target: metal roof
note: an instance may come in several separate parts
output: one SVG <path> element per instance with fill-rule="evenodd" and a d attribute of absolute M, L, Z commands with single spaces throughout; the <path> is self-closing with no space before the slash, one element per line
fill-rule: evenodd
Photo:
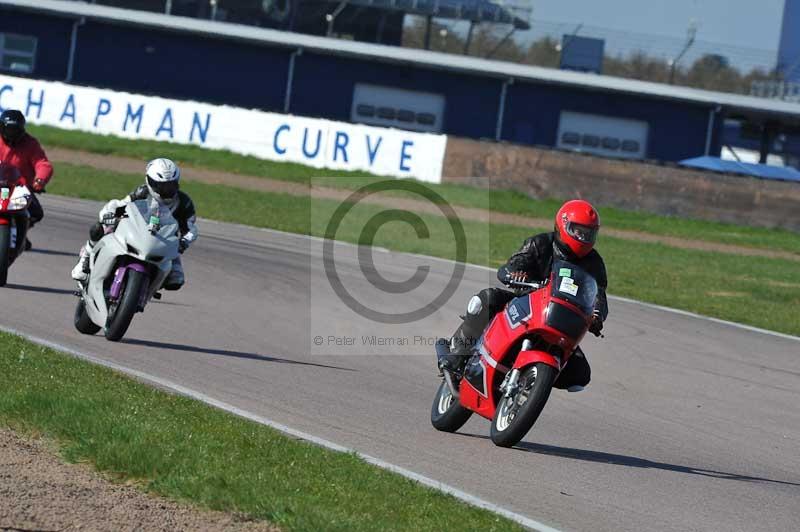
<path fill-rule="evenodd" d="M 516 28 L 525 30 L 530 28 L 528 20 L 519 16 L 515 11 L 512 4 L 507 6 L 495 0 L 358 0 L 348 0 L 349 5 L 370 7 L 379 9 L 444 18 L 503 24 L 513 24 Z M 341 0 L 325 0 L 329 2 L 338 4 Z"/>
<path fill-rule="evenodd" d="M 708 106 L 720 106 L 735 114 L 740 114 L 755 120 L 777 120 L 800 128 L 800 104 L 728 93 L 717 92 L 607 76 L 560 70 L 423 50 L 350 41 L 229 23 L 182 17 L 62 0 L 0 0 L 1 6 L 74 18 L 84 17 L 125 25 L 142 26 L 180 32 L 189 32 L 215 38 L 241 40 L 271 46 L 299 48 L 324 54 L 348 56 L 374 61 L 396 63 L 504 79 L 570 86 L 576 88 L 631 94 Z"/>

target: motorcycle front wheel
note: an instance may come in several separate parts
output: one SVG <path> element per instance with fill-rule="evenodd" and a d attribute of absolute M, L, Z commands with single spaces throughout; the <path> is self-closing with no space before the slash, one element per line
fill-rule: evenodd
<path fill-rule="evenodd" d="M 105 331 L 105 336 L 107 340 L 115 342 L 120 340 L 125 334 L 134 316 L 138 310 L 141 292 L 147 279 L 144 273 L 134 270 L 129 270 L 126 274 L 125 285 L 123 289 L 118 302 L 111 307 Z"/>
<path fill-rule="evenodd" d="M 10 247 L 11 239 L 11 225 L 0 225 L 0 287 L 6 286 L 8 271 L 10 264 L 10 259 L 11 251 Z"/>
<path fill-rule="evenodd" d="M 519 379 L 519 385 L 517 391 L 510 396 L 501 398 L 492 421 L 490 435 L 493 443 L 501 447 L 513 447 L 528 433 L 535 423 L 549 398 L 553 383 L 557 375 L 557 370 L 551 366 L 541 363 L 537 363 L 525 369 Z"/>
<path fill-rule="evenodd" d="M 458 399 L 454 397 L 444 379 L 440 385 L 434 398 L 431 411 L 431 422 L 434 428 L 440 431 L 447 432 L 454 432 L 461 428 L 472 415 L 472 411 L 465 408 L 460 404 Z"/>
<path fill-rule="evenodd" d="M 81 297 L 79 300 L 74 313 L 74 326 L 81 334 L 94 335 L 101 329 L 101 327 L 92 322 L 87 313 L 85 307 L 85 300 Z"/>

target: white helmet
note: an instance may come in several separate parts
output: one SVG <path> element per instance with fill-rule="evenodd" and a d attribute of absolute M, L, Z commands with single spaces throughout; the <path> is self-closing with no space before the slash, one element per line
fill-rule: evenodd
<path fill-rule="evenodd" d="M 150 192 L 156 199 L 163 200 L 170 200 L 175 197 L 179 189 L 180 173 L 180 169 L 172 160 L 164 158 L 158 158 L 149 162 L 146 167 L 146 183 Z"/>

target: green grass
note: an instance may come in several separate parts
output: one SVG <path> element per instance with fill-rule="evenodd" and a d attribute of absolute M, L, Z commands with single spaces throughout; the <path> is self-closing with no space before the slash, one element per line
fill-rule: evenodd
<path fill-rule="evenodd" d="M 56 146 L 93 152 L 139 158 L 143 161 L 167 153 L 182 164 L 233 173 L 285 181 L 304 182 L 323 176 L 337 177 L 323 182 L 331 186 L 350 188 L 360 186 L 369 180 L 370 174 L 359 172 L 346 172 L 312 168 L 298 164 L 267 161 L 220 150 L 211 150 L 195 146 L 149 141 L 138 141 L 42 126 L 31 126 L 31 131 L 47 146 Z M 764 249 L 780 250 L 800 254 L 800 235 L 792 231 L 751 227 L 657 215 L 623 210 L 611 207 L 601 207 L 601 217 L 604 227 L 632 231 Z M 429 186 L 453 205 L 489 209 L 496 212 L 551 219 L 561 203 L 558 199 L 534 200 L 518 192 L 497 189 L 489 190 L 446 184 Z M 56 184 L 63 170 L 58 164 Z"/>
<path fill-rule="evenodd" d="M 682 249 L 603 236 L 597 246 L 608 264 L 610 293 L 796 335 L 800 334 L 800 270 L 796 262 Z M 339 203 L 334 201 L 246 190 L 187 181 L 184 188 L 192 196 L 202 217 L 305 234 L 324 236 L 327 223 Z M 49 189 L 55 193 L 105 201 L 113 197 L 122 197 L 140 183 L 140 176 L 114 174 L 85 167 L 61 165 L 61 174 Z M 455 245 L 447 220 L 437 216 L 421 215 L 430 231 L 429 238 L 418 238 L 408 225 L 397 223 L 386 224 L 375 236 L 375 245 L 401 251 L 451 258 L 455 257 Z M 467 221 L 463 224 L 467 238 L 468 262 L 493 266 L 501 264 L 536 228 L 520 227 Z M 341 226 L 336 238 L 351 242 L 363 242 L 361 232 L 367 220 L 386 208 L 362 203 L 356 206 Z"/>
<path fill-rule="evenodd" d="M 189 501 L 211 509 L 239 512 L 275 523 L 285 530 L 377 530 L 520 530 L 513 523 L 494 514 L 470 506 L 394 474 L 367 464 L 354 455 L 334 452 L 288 438 L 275 430 L 234 416 L 190 399 L 165 393 L 107 369 L 62 354 L 5 333 L 0 333 L 0 424 L 28 434 L 42 435 L 58 442 L 62 455 L 71 462 L 91 461 L 95 467 L 120 481 L 132 481 L 149 491 L 178 500 Z"/>

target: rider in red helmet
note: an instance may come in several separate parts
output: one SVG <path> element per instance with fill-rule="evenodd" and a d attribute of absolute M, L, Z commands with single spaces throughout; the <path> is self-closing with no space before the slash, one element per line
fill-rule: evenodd
<path fill-rule="evenodd" d="M 599 336 L 608 313 L 606 293 L 607 277 L 603 260 L 594 247 L 600 226 L 599 214 L 589 202 L 582 200 L 572 200 L 565 203 L 556 214 L 554 231 L 529 237 L 523 244 L 498 271 L 498 279 L 502 282 L 512 279 L 519 281 L 543 281 L 549 277 L 554 260 L 566 260 L 578 266 L 594 277 L 598 285 L 598 292 L 590 331 Z M 491 320 L 515 296 L 514 292 L 498 288 L 486 288 L 470 299 L 463 321 L 453 336 L 451 342 L 452 353 L 441 360 L 442 366 L 457 373 L 462 370 L 471 350 Z M 583 352 L 578 348 L 554 383 L 555 387 L 572 391 L 580 391 L 589 383 L 591 374 L 588 362 Z"/>

